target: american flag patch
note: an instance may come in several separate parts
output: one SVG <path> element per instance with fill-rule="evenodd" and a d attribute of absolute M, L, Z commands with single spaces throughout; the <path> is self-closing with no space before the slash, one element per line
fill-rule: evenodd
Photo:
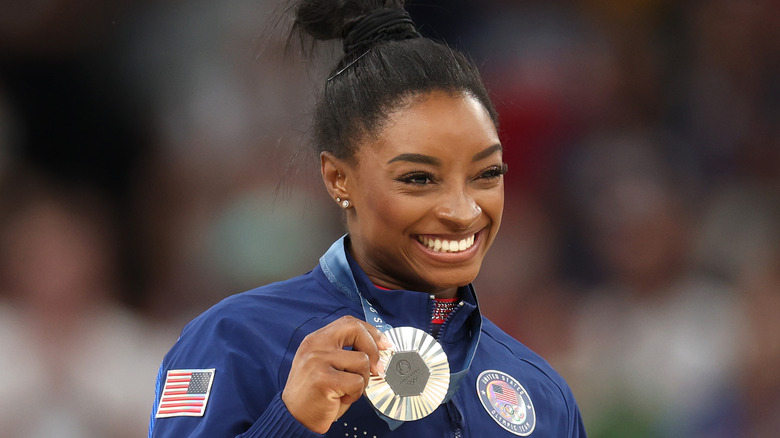
<path fill-rule="evenodd" d="M 492 389 L 496 399 L 509 403 L 513 405 L 517 405 L 518 403 L 517 395 L 514 389 L 508 385 L 503 382 L 498 382 L 492 384 Z"/>
<path fill-rule="evenodd" d="M 215 373 L 215 369 L 196 369 L 192 370 L 168 370 L 155 418 L 159 418 L 179 416 L 203 416 L 209 396 Z"/>

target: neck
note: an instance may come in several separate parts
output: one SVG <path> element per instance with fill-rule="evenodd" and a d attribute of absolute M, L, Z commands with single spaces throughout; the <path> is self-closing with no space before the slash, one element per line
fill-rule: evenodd
<path fill-rule="evenodd" d="M 436 299 L 450 299 L 457 298 L 458 296 L 458 289 L 460 288 L 449 288 L 442 291 L 433 293 Z"/>
<path fill-rule="evenodd" d="M 391 290 L 399 290 L 416 291 L 433 295 L 436 298 L 456 298 L 458 295 L 458 286 L 437 288 L 432 285 L 415 284 L 411 282 L 401 280 L 377 267 L 376 265 L 371 263 L 372 259 L 361 254 L 348 238 L 346 248 L 349 255 L 366 275 L 373 285 L 382 289 Z"/>
<path fill-rule="evenodd" d="M 383 281 L 382 278 L 379 278 L 366 274 L 374 286 L 380 289 L 389 291 L 396 290 L 418 291 L 422 293 L 427 293 L 432 295 L 437 299 L 448 299 L 457 298 L 459 288 L 455 287 L 434 291 L 426 290 L 422 290 L 415 288 L 406 287 L 402 285 L 391 282 Z"/>

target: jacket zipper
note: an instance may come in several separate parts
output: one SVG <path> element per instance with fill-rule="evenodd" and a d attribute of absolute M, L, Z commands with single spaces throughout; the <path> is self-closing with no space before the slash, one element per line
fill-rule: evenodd
<path fill-rule="evenodd" d="M 458 304 L 457 307 L 452 310 L 446 317 L 442 324 L 438 334 L 436 337 L 437 341 L 441 339 L 444 333 L 448 323 L 452 317 L 465 303 L 462 299 Z M 433 323 L 432 320 L 429 324 L 429 333 L 433 332 Z M 431 300 L 435 299 L 435 295 L 430 295 Z M 435 305 L 432 300 L 432 306 L 436 306 Z"/>
<path fill-rule="evenodd" d="M 451 421 L 451 425 L 453 432 L 453 438 L 463 438 L 463 432 L 461 426 L 460 428 L 461 415 L 451 399 L 447 404 L 448 411 Z M 448 324 L 452 317 L 465 303 L 463 300 L 460 300 L 456 308 L 453 309 L 446 317 L 442 324 L 436 339 L 440 340 L 445 332 Z M 434 303 L 435 295 L 430 295 L 432 307 L 436 305 Z M 429 324 L 429 332 L 432 332 L 433 328 L 433 324 L 432 320 Z"/>

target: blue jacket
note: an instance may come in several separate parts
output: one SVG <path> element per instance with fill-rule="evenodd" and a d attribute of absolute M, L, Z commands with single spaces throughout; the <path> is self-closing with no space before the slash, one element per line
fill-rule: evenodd
<path fill-rule="evenodd" d="M 345 315 L 364 319 L 363 308 L 334 286 L 319 266 L 307 274 L 227 298 L 199 316 L 185 327 L 179 339 L 164 359 L 158 377 L 155 405 L 150 424 L 149 437 L 194 437 L 320 437 L 295 420 L 280 399 L 297 348 L 306 335 Z M 363 396 L 323 436 L 332 437 L 506 437 L 521 436 L 563 438 L 586 437 L 579 411 L 568 385 L 543 359 L 505 333 L 479 314 L 471 286 L 461 289 L 462 304 L 445 323 L 438 338 L 452 365 L 462 364 L 471 335 L 467 322 L 471 317 L 482 318 L 482 333 L 471 368 L 452 398 L 425 418 L 405 423 L 392 431 Z M 427 293 L 377 289 L 350 257 L 350 267 L 360 292 L 393 327 L 412 326 L 430 332 L 433 300 Z M 176 383 L 177 370 L 196 370 L 199 383 L 181 391 L 194 393 L 201 398 L 191 415 L 185 410 L 171 416 L 159 415 L 160 400 L 166 384 Z"/>

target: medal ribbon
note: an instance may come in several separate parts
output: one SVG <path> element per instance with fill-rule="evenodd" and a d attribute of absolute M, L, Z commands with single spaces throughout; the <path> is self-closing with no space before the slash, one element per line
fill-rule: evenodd
<path fill-rule="evenodd" d="M 376 327 L 381 333 L 393 328 L 379 314 L 373 305 L 361 295 L 346 256 L 345 241 L 347 234 L 335 242 L 320 259 L 320 266 L 330 282 L 349 298 L 363 308 L 365 320 Z M 465 360 L 463 369 L 450 375 L 450 383 L 447 394 L 442 404 L 450 400 L 457 390 L 461 382 L 469 370 L 478 346 L 481 334 L 482 320 L 477 303 L 476 317 L 471 316 L 471 338 Z M 387 422 L 392 431 L 404 422 L 393 419 L 375 409 L 378 415 Z M 476 295 L 472 294 L 476 299 Z"/>

